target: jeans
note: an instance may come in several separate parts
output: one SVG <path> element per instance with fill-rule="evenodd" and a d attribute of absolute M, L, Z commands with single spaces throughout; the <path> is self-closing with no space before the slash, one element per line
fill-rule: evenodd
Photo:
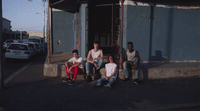
<path fill-rule="evenodd" d="M 111 86 L 116 80 L 116 78 L 114 76 L 109 79 L 107 80 L 109 81 L 107 85 L 107 86 Z M 97 85 L 101 85 L 103 82 L 107 81 L 104 76 L 102 79 L 101 77 L 98 81 Z"/>
<path fill-rule="evenodd" d="M 90 67 L 94 67 L 94 64 L 90 63 L 91 62 L 86 62 L 86 73 L 90 73 Z M 94 62 L 97 64 L 97 68 L 100 69 L 100 67 L 101 67 L 103 63 L 103 59 L 100 59 Z"/>
<path fill-rule="evenodd" d="M 125 76 L 125 78 L 128 78 L 129 76 L 129 69 L 131 69 L 131 64 L 128 62 L 124 62 L 123 65 Z M 139 65 L 139 62 L 136 70 L 135 73 L 135 78 L 138 79 L 140 67 L 139 69 L 140 66 Z M 135 65 L 137 63 L 138 59 L 136 56 L 135 61 L 133 61 L 133 65 Z"/>

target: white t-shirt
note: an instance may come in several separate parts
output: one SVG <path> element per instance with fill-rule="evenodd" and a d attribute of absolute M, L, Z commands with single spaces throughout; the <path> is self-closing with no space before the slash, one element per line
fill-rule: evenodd
<path fill-rule="evenodd" d="M 127 55 L 127 60 L 130 61 L 135 61 L 135 55 L 136 51 L 134 50 L 133 52 L 129 52 L 129 50 L 126 51 Z"/>
<path fill-rule="evenodd" d="M 105 65 L 106 70 L 106 74 L 108 77 L 112 75 L 114 73 L 115 69 L 117 66 L 115 63 L 109 63 Z M 117 75 L 117 74 L 115 74 L 114 76 L 116 79 Z"/>
<path fill-rule="evenodd" d="M 92 50 L 92 54 L 91 54 L 93 59 L 100 57 L 100 50 L 99 50 L 96 52 L 94 52 L 93 48 Z M 97 61 L 96 59 L 95 61 Z"/>
<path fill-rule="evenodd" d="M 76 62 L 80 63 L 80 66 L 79 67 L 83 69 L 83 61 L 81 57 L 80 56 L 77 60 L 74 56 L 73 58 L 69 59 L 68 62 L 73 62 L 73 64 Z"/>

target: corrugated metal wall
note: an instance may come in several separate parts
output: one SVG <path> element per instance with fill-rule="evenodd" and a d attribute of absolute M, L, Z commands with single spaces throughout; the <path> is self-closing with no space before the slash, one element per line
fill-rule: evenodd
<path fill-rule="evenodd" d="M 62 53 L 71 52 L 74 48 L 75 47 L 74 44 L 76 39 L 74 39 L 75 33 L 73 32 L 75 31 L 74 28 L 75 25 L 73 24 L 78 22 L 74 22 L 74 13 L 67 12 L 59 10 L 53 9 L 52 15 L 53 17 L 52 24 L 53 22 L 53 38 L 52 36 L 53 53 Z M 59 46 L 57 42 L 59 41 L 59 39 L 61 43 Z"/>
<path fill-rule="evenodd" d="M 125 5 L 124 18 L 124 41 L 123 48 L 127 50 L 127 42 L 132 41 L 134 44 L 134 48 L 139 51 L 141 59 L 144 61 L 161 61 L 165 60 L 164 56 L 168 57 L 167 59 L 171 61 L 189 61 L 193 60 L 196 61 L 200 61 L 200 10 L 194 9 L 188 9 L 166 8 L 161 7 L 141 6 Z"/>

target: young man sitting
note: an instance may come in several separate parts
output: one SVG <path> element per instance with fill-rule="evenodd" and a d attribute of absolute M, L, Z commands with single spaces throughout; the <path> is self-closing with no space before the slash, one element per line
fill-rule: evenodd
<path fill-rule="evenodd" d="M 134 83 L 138 85 L 139 85 L 138 77 L 139 73 L 139 65 L 140 59 L 139 52 L 133 49 L 133 44 L 132 42 L 128 42 L 128 49 L 125 53 L 125 63 L 124 61 L 123 66 L 126 80 L 125 78 L 124 82 L 129 80 L 129 71 L 127 70 L 132 69 L 136 70 L 135 72 L 135 76 Z"/>
<path fill-rule="evenodd" d="M 72 51 L 73 55 L 73 58 L 72 58 L 65 62 L 65 66 L 67 77 L 67 79 L 62 81 L 65 82 L 71 80 L 70 77 L 70 71 L 74 73 L 74 75 L 73 79 L 69 84 L 69 85 L 73 85 L 75 82 L 77 74 L 82 74 L 83 72 L 83 64 L 82 66 L 83 62 L 83 61 L 81 57 L 79 57 L 78 52 L 78 50 L 74 50 Z"/>
<path fill-rule="evenodd" d="M 103 63 L 103 52 L 100 48 L 99 50 L 99 44 L 96 40 L 96 42 L 94 42 L 94 49 L 90 50 L 87 57 L 86 67 L 86 71 L 87 77 L 89 76 L 90 72 L 90 67 L 95 67 L 97 71 L 98 69 L 98 72 Z M 90 82 L 89 80 L 88 82 Z"/>

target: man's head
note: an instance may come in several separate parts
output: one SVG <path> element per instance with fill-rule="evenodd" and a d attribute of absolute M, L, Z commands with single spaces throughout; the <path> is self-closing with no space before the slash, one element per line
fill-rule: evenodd
<path fill-rule="evenodd" d="M 128 48 L 129 50 L 133 49 L 133 42 L 128 42 Z"/>
<path fill-rule="evenodd" d="M 73 57 L 78 58 L 78 49 L 77 51 L 76 49 L 72 51 Z"/>
<path fill-rule="evenodd" d="M 100 42 L 96 41 L 94 43 L 94 49 L 98 49 L 99 47 L 99 43 Z"/>
<path fill-rule="evenodd" d="M 108 56 L 108 59 L 110 63 L 115 63 L 115 59 L 114 54 L 113 56 L 112 54 Z"/>

